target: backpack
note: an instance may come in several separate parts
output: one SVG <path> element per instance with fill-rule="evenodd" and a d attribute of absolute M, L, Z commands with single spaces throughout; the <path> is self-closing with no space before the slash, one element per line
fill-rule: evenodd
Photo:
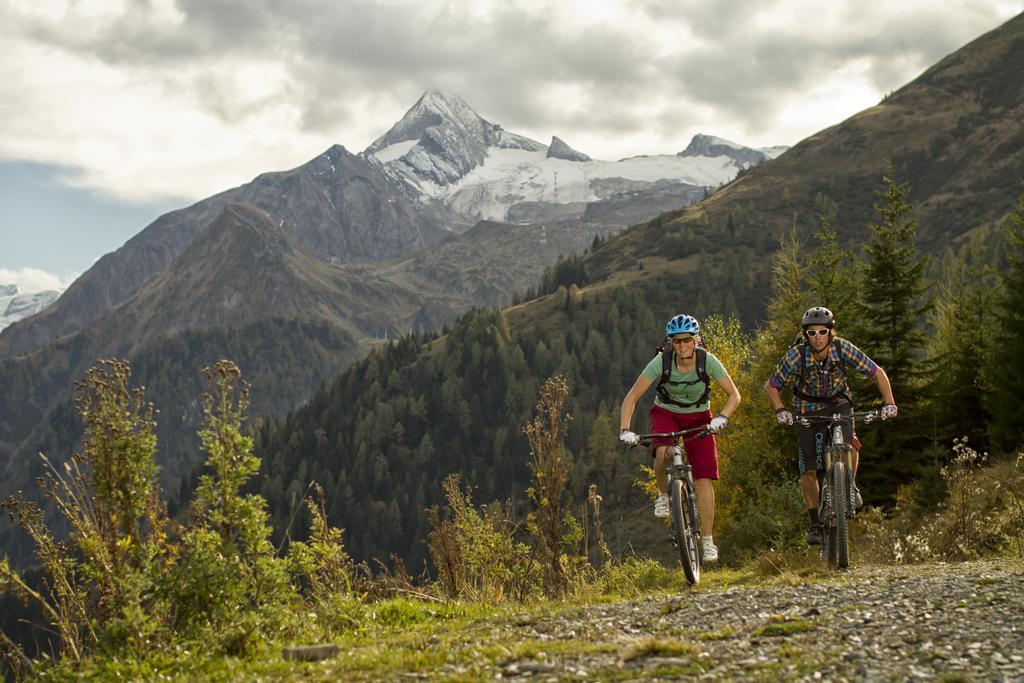
<path fill-rule="evenodd" d="M 695 347 L 695 368 L 698 379 L 691 381 L 670 381 L 671 373 L 675 362 L 674 351 L 671 344 L 664 345 L 656 350 L 662 355 L 662 372 L 656 390 L 658 395 L 662 402 L 687 408 L 702 404 L 709 400 L 711 392 L 711 385 L 710 378 L 706 370 L 706 364 L 707 352 L 702 342 Z M 697 400 L 691 403 L 675 400 L 669 397 L 667 389 L 664 385 L 669 384 L 674 385 L 678 384 L 691 385 L 702 381 L 705 386 L 704 392 Z"/>
<path fill-rule="evenodd" d="M 793 394 L 804 401 L 817 402 L 827 402 L 844 399 L 852 403 L 852 396 L 848 388 L 841 390 L 835 394 L 827 396 L 813 396 L 802 391 L 799 386 L 808 384 L 806 372 L 807 368 L 806 353 L 807 341 L 801 332 L 791 347 L 799 349 L 800 359 L 799 381 L 792 388 Z M 836 337 L 830 342 L 830 346 L 834 348 L 841 362 L 836 366 L 845 384 L 847 375 L 846 368 L 846 360 L 841 351 L 841 338 Z"/>

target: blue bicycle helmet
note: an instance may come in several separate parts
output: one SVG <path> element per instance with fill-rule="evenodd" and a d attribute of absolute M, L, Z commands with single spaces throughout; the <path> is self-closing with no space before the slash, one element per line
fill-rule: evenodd
<path fill-rule="evenodd" d="M 677 334 L 688 334 L 697 335 L 700 331 L 700 327 L 698 321 L 692 316 L 684 314 L 679 314 L 671 319 L 666 326 L 666 336 L 670 337 Z"/>

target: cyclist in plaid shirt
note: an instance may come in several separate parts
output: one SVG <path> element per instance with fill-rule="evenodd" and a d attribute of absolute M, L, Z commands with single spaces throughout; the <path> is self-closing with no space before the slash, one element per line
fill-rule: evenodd
<path fill-rule="evenodd" d="M 827 416 L 837 413 L 848 415 L 853 412 L 853 400 L 846 378 L 847 370 L 854 370 L 874 379 L 884 402 L 883 417 L 894 417 L 897 411 L 890 383 L 885 371 L 848 340 L 836 337 L 834 316 L 828 308 L 814 307 L 803 314 L 801 342 L 787 350 L 766 383 L 765 390 L 775 410 L 778 424 L 794 425 L 793 414 Z M 815 423 L 810 426 L 796 425 L 796 430 L 801 488 L 811 522 L 806 541 L 813 546 L 822 542 L 822 530 L 817 513 L 819 490 L 817 471 L 824 471 L 824 450 L 829 438 L 827 424 Z M 793 393 L 793 412 L 785 408 L 780 391 L 789 385 Z M 846 442 L 856 444 L 852 418 L 842 425 Z M 862 497 L 854 482 L 854 498 L 858 508 L 862 503 Z M 858 452 L 855 448 L 851 463 L 855 475 L 858 462 Z"/>

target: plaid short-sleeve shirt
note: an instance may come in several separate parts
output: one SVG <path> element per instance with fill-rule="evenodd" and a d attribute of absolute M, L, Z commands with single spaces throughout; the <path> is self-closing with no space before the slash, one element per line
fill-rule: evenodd
<path fill-rule="evenodd" d="M 794 412 L 802 414 L 826 407 L 828 398 L 849 390 L 844 371 L 856 370 L 869 377 L 873 377 L 879 368 L 865 353 L 846 339 L 837 338 L 829 346 L 829 354 L 824 361 L 815 361 L 810 344 L 798 344 L 788 349 L 770 376 L 768 384 L 780 390 L 787 386 L 793 387 L 806 396 L 821 397 L 817 401 L 804 399 L 794 393 L 793 400 Z"/>

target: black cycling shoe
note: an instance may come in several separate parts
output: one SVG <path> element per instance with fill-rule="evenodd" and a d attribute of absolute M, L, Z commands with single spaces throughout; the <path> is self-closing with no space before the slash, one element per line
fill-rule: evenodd
<path fill-rule="evenodd" d="M 823 540 L 823 529 L 820 524 L 816 524 L 810 526 L 806 539 L 807 545 L 820 545 Z"/>

